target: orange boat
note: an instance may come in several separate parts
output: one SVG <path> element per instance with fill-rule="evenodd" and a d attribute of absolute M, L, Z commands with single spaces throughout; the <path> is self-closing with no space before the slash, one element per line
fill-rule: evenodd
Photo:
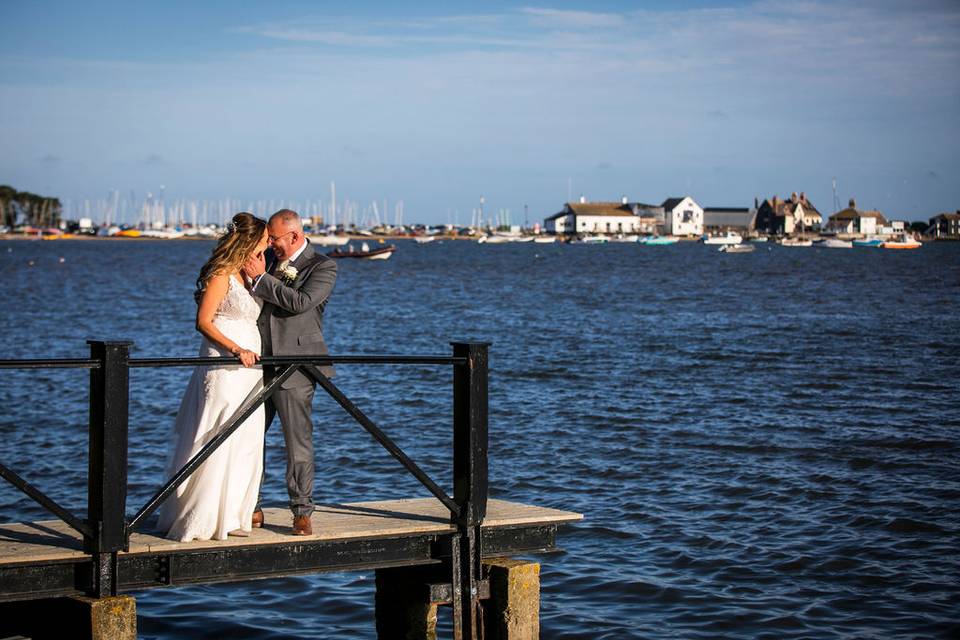
<path fill-rule="evenodd" d="M 903 234 L 898 239 L 886 241 L 881 245 L 885 249 L 918 249 L 923 245 L 921 243 L 909 235 Z"/>
<path fill-rule="evenodd" d="M 141 237 L 141 232 L 136 229 L 125 229 L 127 230 L 122 230 L 115 234 L 118 237 L 137 238 Z"/>

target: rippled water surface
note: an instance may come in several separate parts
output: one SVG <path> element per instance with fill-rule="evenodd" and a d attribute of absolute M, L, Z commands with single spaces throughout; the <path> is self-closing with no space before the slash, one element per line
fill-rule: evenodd
<path fill-rule="evenodd" d="M 343 262 L 326 321 L 328 341 L 335 353 L 448 353 L 452 338 L 491 341 L 491 496 L 583 512 L 584 522 L 561 530 L 562 553 L 543 556 L 542 634 L 544 638 L 795 638 L 956 637 L 960 632 L 960 417 L 960 244 L 932 244 L 911 252 L 760 247 L 754 254 L 728 255 L 692 242 L 668 247 L 504 245 L 447 242 L 421 246 L 404 242 L 391 260 L 377 263 Z M 86 356 L 86 338 L 135 340 L 137 356 L 193 356 L 199 340 L 193 329 L 192 283 L 212 244 L 202 241 L 106 241 L 0 242 L 3 358 Z M 372 574 L 348 573 L 136 593 L 142 638 L 374 638 Z M 80 371 L 5 372 L 0 392 L 0 459 L 76 511 L 82 511 L 86 487 L 86 374 Z M 449 478 L 450 373 L 440 368 L 341 367 L 338 384 L 436 478 Z M 328 399 L 317 397 L 318 502 L 339 502 L 419 496 L 426 493 Z M 129 510 L 141 505 L 160 484 L 167 434 L 190 371 L 136 369 L 132 374 Z M 275 424 L 268 437 L 267 502 L 283 505 L 281 433 Z M 0 488 L 0 508 L 6 521 L 49 518 L 6 484 Z"/>

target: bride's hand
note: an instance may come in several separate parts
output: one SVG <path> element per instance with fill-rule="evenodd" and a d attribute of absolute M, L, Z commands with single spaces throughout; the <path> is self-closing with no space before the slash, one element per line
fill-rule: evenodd
<path fill-rule="evenodd" d="M 238 353 L 234 354 L 240 359 L 243 366 L 248 368 L 251 367 L 259 361 L 260 357 L 257 353 L 247 349 L 240 349 Z"/>
<path fill-rule="evenodd" d="M 245 275 L 253 280 L 265 272 L 265 255 L 261 252 L 251 255 L 244 263 L 242 269 Z"/>

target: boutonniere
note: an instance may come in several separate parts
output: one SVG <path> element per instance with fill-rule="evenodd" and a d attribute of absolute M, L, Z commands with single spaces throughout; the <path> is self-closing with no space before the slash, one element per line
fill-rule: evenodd
<path fill-rule="evenodd" d="M 295 280 L 298 274 L 298 270 L 292 265 L 288 265 L 280 272 L 281 278 L 284 282 L 288 284 L 292 284 Z"/>

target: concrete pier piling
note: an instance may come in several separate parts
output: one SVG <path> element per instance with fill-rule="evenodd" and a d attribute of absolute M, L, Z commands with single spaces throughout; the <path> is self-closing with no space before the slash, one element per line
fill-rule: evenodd
<path fill-rule="evenodd" d="M 540 563 L 508 558 L 483 560 L 484 572 L 489 575 L 490 599 L 484 603 L 484 624 L 487 640 L 535 640 L 539 638 L 540 580 Z"/>
<path fill-rule="evenodd" d="M 402 567 L 376 570 L 376 626 L 378 638 L 382 640 L 437 640 L 438 606 L 451 604 L 452 589 L 448 577 L 436 566 L 423 567 Z M 480 582 L 479 591 L 484 613 L 483 624 L 485 640 L 535 640 L 539 639 L 540 563 L 508 558 L 483 560 L 484 574 L 489 577 Z"/>
<path fill-rule="evenodd" d="M 0 637 L 18 636 L 35 640 L 61 640 L 65 638 L 74 638 L 78 640 L 136 640 L 136 604 L 133 596 L 120 595 L 111 597 L 93 598 L 79 596 L 7 603 L 0 605 Z"/>

